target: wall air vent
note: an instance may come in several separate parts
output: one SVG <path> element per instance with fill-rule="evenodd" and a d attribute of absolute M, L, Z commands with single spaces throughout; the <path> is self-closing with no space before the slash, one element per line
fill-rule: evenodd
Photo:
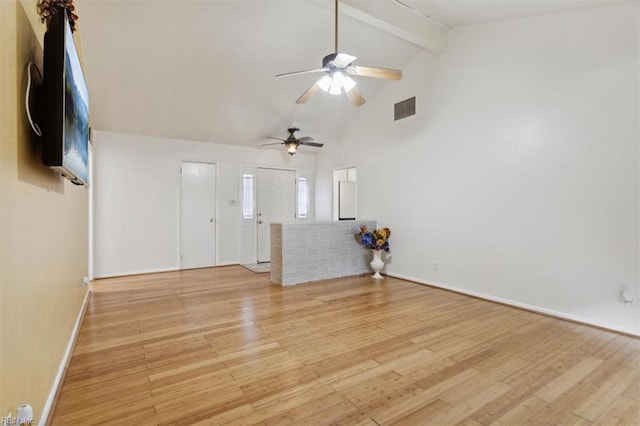
<path fill-rule="evenodd" d="M 415 96 L 408 99 L 399 102 L 394 105 L 394 121 L 414 115 L 416 111 L 416 100 Z"/>

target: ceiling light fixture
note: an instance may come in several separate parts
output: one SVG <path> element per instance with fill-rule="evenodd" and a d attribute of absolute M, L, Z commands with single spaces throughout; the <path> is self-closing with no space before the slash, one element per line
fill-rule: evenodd
<path fill-rule="evenodd" d="M 263 144 L 263 146 L 270 145 L 281 144 L 285 145 L 288 153 L 292 156 L 297 152 L 297 148 L 301 145 L 320 148 L 325 144 L 314 142 L 314 138 L 306 136 L 299 138 L 295 137 L 295 132 L 299 131 L 300 129 L 296 127 L 288 127 L 289 136 L 285 139 L 274 137 L 268 137 L 266 138 L 278 140 L 282 142 L 277 143 Z"/>
<path fill-rule="evenodd" d="M 339 71 L 335 71 L 329 75 L 323 76 L 317 83 L 320 89 L 333 95 L 337 95 L 341 94 L 343 89 L 345 93 L 350 91 L 355 87 L 356 83 L 352 78 L 346 75 Z"/>
<path fill-rule="evenodd" d="M 335 20 L 334 32 L 335 36 L 335 52 L 327 55 L 322 60 L 322 68 L 310 70 L 292 72 L 276 75 L 276 77 L 282 77 L 295 75 L 321 72 L 326 74 L 321 77 L 301 96 L 296 101 L 297 104 L 303 104 L 320 89 L 333 95 L 338 95 L 344 92 L 347 96 L 353 105 L 357 107 L 363 105 L 365 101 L 351 76 L 360 76 L 390 80 L 399 80 L 402 76 L 402 72 L 398 70 L 382 68 L 366 67 L 353 65 L 356 57 L 348 54 L 339 52 L 338 47 L 338 0 L 335 0 L 334 16 Z"/>
<path fill-rule="evenodd" d="M 298 142 L 296 141 L 292 141 L 294 142 L 285 142 L 285 145 L 287 149 L 287 152 L 292 156 L 297 152 Z"/>

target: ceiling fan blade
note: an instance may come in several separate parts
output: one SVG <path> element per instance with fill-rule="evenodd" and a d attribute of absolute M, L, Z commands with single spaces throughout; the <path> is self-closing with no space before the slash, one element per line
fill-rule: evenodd
<path fill-rule="evenodd" d="M 323 147 L 324 144 L 323 143 L 309 142 L 300 142 L 299 145 L 302 145 L 316 147 Z"/>
<path fill-rule="evenodd" d="M 402 73 L 400 70 L 380 68 L 357 66 L 351 66 L 346 69 L 348 74 L 382 79 L 394 80 L 398 80 L 402 78 Z"/>
<path fill-rule="evenodd" d="M 286 140 L 281 138 L 267 136 L 266 138 L 271 139 L 277 140 L 279 141 L 286 142 Z"/>
<path fill-rule="evenodd" d="M 279 142 L 281 143 L 271 143 L 259 145 L 262 146 L 278 145 L 284 144 L 283 143 L 283 142 Z"/>
<path fill-rule="evenodd" d="M 334 66 L 338 67 L 339 68 L 343 68 L 347 66 L 353 62 L 356 58 L 356 57 L 348 54 L 342 53 L 337 53 L 335 57 L 332 62 Z"/>
<path fill-rule="evenodd" d="M 346 92 L 347 95 L 354 106 L 356 107 L 360 106 L 365 103 L 365 99 L 362 96 L 357 86 L 354 86 L 350 91 Z"/>
<path fill-rule="evenodd" d="M 316 93 L 319 88 L 320 88 L 317 82 L 316 82 L 295 102 L 298 104 L 302 104 L 306 102 L 312 95 Z"/>
<path fill-rule="evenodd" d="M 324 68 L 319 68 L 321 69 L 316 69 L 300 71 L 293 72 L 280 74 L 276 75 L 276 78 L 291 76 L 296 75 L 311 73 L 313 73 L 329 71 Z"/>
<path fill-rule="evenodd" d="M 299 138 L 298 137 L 298 142 L 310 142 L 314 141 L 314 138 L 307 136 Z"/>

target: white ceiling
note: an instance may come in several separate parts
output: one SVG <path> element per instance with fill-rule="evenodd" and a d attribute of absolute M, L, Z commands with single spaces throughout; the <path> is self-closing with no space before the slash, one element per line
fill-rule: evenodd
<path fill-rule="evenodd" d="M 89 86 L 92 124 L 95 129 L 144 135 L 254 146 L 266 143 L 265 136 L 287 136 L 286 128 L 292 124 L 301 128 L 300 136 L 309 135 L 328 144 L 337 132 L 357 111 L 344 96 L 336 97 L 319 92 L 302 106 L 294 102 L 320 75 L 311 74 L 275 79 L 276 74 L 321 67 L 322 58 L 334 50 L 333 2 L 325 0 L 106 0 L 76 0 L 79 17 L 78 26 L 82 44 L 85 76 Z M 436 23 L 445 30 L 450 27 L 612 4 L 621 1 L 536 0 L 487 1 L 451 0 L 447 1 L 375 0 L 379 3 L 388 2 L 419 17 L 426 25 Z M 363 19 L 354 14 L 340 13 L 339 50 L 357 56 L 356 65 L 401 69 L 424 48 L 382 28 L 379 21 Z M 375 102 L 375 96 L 384 86 L 398 83 L 360 77 L 357 83 L 367 102 Z M 348 0 L 356 8 L 358 0 Z"/>

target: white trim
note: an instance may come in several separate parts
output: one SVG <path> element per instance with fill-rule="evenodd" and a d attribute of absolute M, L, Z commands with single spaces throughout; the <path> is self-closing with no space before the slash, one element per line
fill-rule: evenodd
<path fill-rule="evenodd" d="M 432 50 L 438 53 L 442 53 L 448 49 L 448 35 L 449 25 L 421 13 L 399 1 L 385 2 L 364 2 L 356 0 L 341 0 L 339 13 L 350 16 L 376 28 L 424 48 Z M 333 7 L 333 2 L 329 3 L 325 1 L 317 0 L 315 1 L 325 7 Z"/>
<path fill-rule="evenodd" d="M 94 153 L 93 144 L 90 139 L 88 146 L 87 155 L 88 153 L 88 179 L 90 184 L 88 187 L 88 260 L 88 276 L 89 280 L 94 280 L 94 274 L 95 238 L 95 221 L 94 223 L 95 213 L 94 209 L 95 205 L 94 177 Z"/>
<path fill-rule="evenodd" d="M 557 318 L 579 323 L 593 326 L 619 332 L 638 337 L 640 337 L 640 333 L 634 330 L 608 323 L 590 320 L 580 316 L 573 315 L 515 301 L 468 290 L 455 287 L 435 282 L 427 281 L 401 274 L 391 273 L 385 273 L 385 275 L 409 281 L 415 282 L 419 284 L 440 288 L 494 302 L 538 313 Z"/>
<path fill-rule="evenodd" d="M 365 3 L 354 3 L 352 4 L 342 4 L 341 9 L 345 14 L 350 16 L 383 31 L 412 43 L 418 46 L 431 50 L 437 53 L 442 53 L 448 49 L 448 33 L 446 29 L 442 28 L 443 24 L 434 24 L 422 16 L 413 14 L 402 16 L 396 16 L 397 9 L 388 10 L 385 12 L 395 12 L 381 18 L 373 15 L 377 12 L 369 7 L 367 11 L 363 6 L 370 6 Z M 403 26 L 388 22 L 391 19 L 413 24 Z M 398 3 L 390 3 L 395 5 Z M 411 28 L 410 32 L 407 28 Z"/>
<path fill-rule="evenodd" d="M 357 165 L 346 165 L 342 166 L 334 166 L 332 170 L 333 175 L 332 176 L 332 220 L 336 221 L 339 220 L 339 182 L 336 177 L 336 173 L 341 171 L 346 170 L 348 175 L 348 170 L 352 169 L 356 169 L 356 180 L 353 182 L 356 182 L 356 207 L 355 211 L 356 215 L 356 221 L 358 218 L 358 200 L 357 169 Z"/>
<path fill-rule="evenodd" d="M 224 262 L 216 265 L 216 267 L 229 266 L 241 265 L 240 264 L 239 262 Z"/>
<path fill-rule="evenodd" d="M 41 414 L 39 425 L 44 425 L 49 423 L 48 418 L 59 389 L 63 381 L 67 366 L 70 360 L 79 332 L 80 327 L 88 302 L 91 291 L 87 290 L 74 326 L 64 355 L 60 363 L 57 374 L 55 378 Z"/>
<path fill-rule="evenodd" d="M 153 273 L 170 272 L 177 271 L 181 270 L 177 267 L 173 267 L 169 268 L 165 268 L 148 270 L 141 270 L 124 272 L 108 274 L 96 276 L 96 279 L 110 278 L 134 275 L 153 274 Z"/>

